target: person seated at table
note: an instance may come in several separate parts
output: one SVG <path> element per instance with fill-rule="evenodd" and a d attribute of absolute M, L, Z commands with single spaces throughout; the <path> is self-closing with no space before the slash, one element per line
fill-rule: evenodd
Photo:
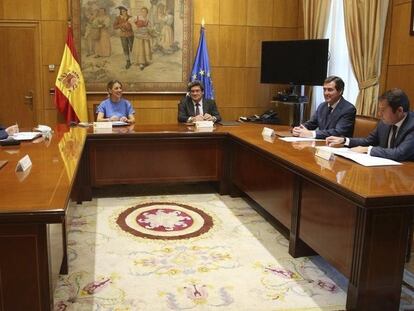
<path fill-rule="evenodd" d="M 12 136 L 14 134 L 19 132 L 19 129 L 17 124 L 10 126 L 6 128 L 0 125 L 0 139 L 5 139 L 9 137 L 7 136 Z"/>
<path fill-rule="evenodd" d="M 131 123 L 135 122 L 135 118 L 134 116 L 135 112 L 130 102 L 122 97 L 123 92 L 122 87 L 122 83 L 117 80 L 112 80 L 107 83 L 108 98 L 103 101 L 99 105 L 96 110 L 98 122 L 105 121 L 121 121 Z"/>
<path fill-rule="evenodd" d="M 293 128 L 292 132 L 293 136 L 314 138 L 319 139 L 323 139 L 329 136 L 352 136 L 354 129 L 356 110 L 352 104 L 343 98 L 344 82 L 340 77 L 334 76 L 329 76 L 324 80 L 323 89 L 325 102 L 321 103 L 318 107 L 316 111 L 310 119 L 302 125 Z"/>
<path fill-rule="evenodd" d="M 372 156 L 380 157 L 398 161 L 414 161 L 414 113 L 409 111 L 410 106 L 408 96 L 401 89 L 395 88 L 384 92 L 378 99 L 378 114 L 381 119 L 376 128 L 365 138 L 350 138 L 331 136 L 326 139 L 326 143 L 330 146 L 343 144 L 348 147 L 353 151 L 361 153 L 366 153 Z"/>
<path fill-rule="evenodd" d="M 221 117 L 218 111 L 216 104 L 214 100 L 206 99 L 203 98 L 204 94 L 204 86 L 200 81 L 196 80 L 189 83 L 187 89 L 190 95 L 186 95 L 181 101 L 179 105 L 178 112 L 178 122 L 182 122 L 209 121 L 217 122 L 221 120 Z"/>

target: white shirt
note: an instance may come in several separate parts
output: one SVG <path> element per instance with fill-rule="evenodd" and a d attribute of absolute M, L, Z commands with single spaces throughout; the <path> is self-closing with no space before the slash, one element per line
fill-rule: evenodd
<path fill-rule="evenodd" d="M 199 107 L 199 113 L 200 115 L 204 115 L 203 111 L 203 107 L 202 100 L 201 98 L 199 102 L 198 101 Z M 194 106 L 194 110 L 195 112 L 197 107 L 196 106 L 197 103 L 193 101 L 192 102 Z M 190 116 L 187 120 L 187 122 L 191 122 L 192 118 L 192 116 Z"/>

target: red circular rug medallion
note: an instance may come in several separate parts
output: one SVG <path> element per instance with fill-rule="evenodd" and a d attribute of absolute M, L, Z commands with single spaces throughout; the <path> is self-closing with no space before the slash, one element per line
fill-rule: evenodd
<path fill-rule="evenodd" d="M 152 202 L 135 206 L 127 209 L 118 216 L 117 223 L 123 230 L 136 236 L 153 239 L 173 240 L 174 239 L 184 239 L 198 236 L 210 230 L 213 225 L 212 217 L 199 209 L 183 204 L 167 202 Z"/>

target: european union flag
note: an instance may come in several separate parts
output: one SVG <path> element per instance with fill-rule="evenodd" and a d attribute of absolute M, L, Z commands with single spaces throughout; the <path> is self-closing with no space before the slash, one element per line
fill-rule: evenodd
<path fill-rule="evenodd" d="M 205 38 L 205 31 L 204 26 L 201 26 L 200 33 L 200 38 L 196 56 L 194 61 L 193 68 L 191 74 L 190 81 L 198 80 L 202 82 L 204 86 L 204 97 L 207 99 L 214 99 L 214 91 L 211 77 L 210 72 L 209 59 L 207 45 Z"/>

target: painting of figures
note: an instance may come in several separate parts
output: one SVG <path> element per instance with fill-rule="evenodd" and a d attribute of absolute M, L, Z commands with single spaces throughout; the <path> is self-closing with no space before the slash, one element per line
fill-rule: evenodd
<path fill-rule="evenodd" d="M 80 23 L 78 39 L 81 52 L 81 65 L 88 92 L 105 91 L 105 85 L 110 80 L 115 79 L 122 80 L 129 92 L 166 92 L 183 91 L 188 80 L 191 43 L 191 16 L 189 0 L 80 0 L 79 7 Z"/>

